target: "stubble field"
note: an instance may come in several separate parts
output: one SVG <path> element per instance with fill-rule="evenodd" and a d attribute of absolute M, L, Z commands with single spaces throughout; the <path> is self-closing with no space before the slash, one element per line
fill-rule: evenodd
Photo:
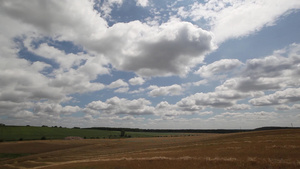
<path fill-rule="evenodd" d="M 292 169 L 300 168 L 300 129 L 294 129 L 292 130 L 280 130 L 249 132 L 230 134 L 197 134 L 197 136 L 165 137 L 141 138 L 115 139 L 79 140 L 51 140 L 8 142 L 0 143 L 0 168 L 5 168 L 12 169 L 16 168 L 67 169 L 135 169 L 139 168 L 148 169 L 153 168 L 157 169 L 174 168 L 172 169 L 191 168 L 199 169 L 204 168 L 246 168 L 273 168 Z"/>

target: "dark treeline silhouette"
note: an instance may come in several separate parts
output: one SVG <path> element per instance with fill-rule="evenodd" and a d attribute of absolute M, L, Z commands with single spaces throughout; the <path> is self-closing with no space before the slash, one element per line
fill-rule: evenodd
<path fill-rule="evenodd" d="M 147 132 L 166 133 L 228 133 L 247 132 L 253 131 L 268 130 L 287 129 L 294 129 L 297 127 L 264 127 L 253 129 L 148 129 L 130 128 L 122 128 L 104 127 L 94 127 L 85 129 L 96 129 L 100 130 L 117 131 L 136 132 Z"/>

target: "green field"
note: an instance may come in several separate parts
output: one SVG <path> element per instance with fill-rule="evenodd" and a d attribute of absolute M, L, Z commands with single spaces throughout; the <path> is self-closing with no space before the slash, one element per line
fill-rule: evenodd
<path fill-rule="evenodd" d="M 52 139 L 50 140 L 57 139 L 64 139 L 65 137 L 74 136 L 80 137 L 88 139 L 119 138 L 121 133 L 120 131 L 113 131 L 93 129 L 72 129 L 68 128 L 50 127 L 44 127 L 22 126 L 1 126 L 0 129 L 0 141 L 10 141 L 31 140 L 35 140 L 48 139 L 46 140 Z M 125 132 L 126 137 L 152 137 L 172 135 L 180 135 L 177 133 L 163 133 L 143 132 Z"/>

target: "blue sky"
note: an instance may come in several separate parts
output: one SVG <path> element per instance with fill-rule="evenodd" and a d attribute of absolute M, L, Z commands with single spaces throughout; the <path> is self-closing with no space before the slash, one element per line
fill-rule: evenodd
<path fill-rule="evenodd" d="M 227 128 L 237 129 L 241 128 L 248 129 L 266 126 L 300 126 L 300 31 L 300 2 L 296 0 L 210 0 L 198 1 L 166 0 L 96 0 L 84 1 L 80 0 L 44 1 L 33 0 L 29 1 L 18 1 L 0 0 L 0 7 L 0 70 L 0 123 L 11 125 L 41 125 L 75 127 L 90 127 L 94 126 L 117 127 L 206 129 Z"/>

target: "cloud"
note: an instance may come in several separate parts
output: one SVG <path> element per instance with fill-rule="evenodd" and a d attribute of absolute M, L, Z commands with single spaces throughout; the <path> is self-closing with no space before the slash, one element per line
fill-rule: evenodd
<path fill-rule="evenodd" d="M 2 14 L 20 22 L 25 26 L 29 25 L 34 28 L 32 31 L 38 31 L 44 34 L 56 37 L 62 40 L 74 40 L 78 42 L 77 40 L 85 40 L 92 39 L 93 37 L 106 29 L 107 25 L 106 21 L 100 17 L 98 13 L 93 9 L 94 1 L 80 1 L 76 0 L 74 1 L 70 0 L 60 1 L 52 1 L 42 2 L 38 0 L 34 0 L 29 3 L 21 1 L 9 1 L 5 0 L 1 2 L 1 10 L 0 10 Z M 77 24 L 80 23 L 80 26 Z"/>
<path fill-rule="evenodd" d="M 292 108 L 295 109 L 300 109 L 300 104 L 294 104 Z"/>
<path fill-rule="evenodd" d="M 227 80 L 220 86 L 216 87 L 221 90 L 229 89 L 244 92 L 268 91 L 272 91 L 280 89 L 287 88 L 299 87 L 300 81 L 299 82 L 300 62 L 300 54 L 299 56 L 300 48 L 300 44 L 292 44 L 287 47 L 283 49 L 275 51 L 272 55 L 261 58 L 255 59 L 250 59 L 246 61 L 245 67 L 238 76 Z"/>
<path fill-rule="evenodd" d="M 284 1 L 262 0 L 253 0 L 237 1 L 239 0 L 229 1 L 216 0 L 214 1 L 207 1 L 204 3 L 196 2 L 192 5 L 191 9 L 187 9 L 179 8 L 178 15 L 184 17 L 182 18 L 191 17 L 195 21 L 199 21 L 203 19 L 207 21 L 209 26 L 214 33 L 217 42 L 221 43 L 228 39 L 232 38 L 236 38 L 246 36 L 254 32 L 258 31 L 267 26 L 274 25 L 276 21 L 282 16 L 287 13 L 293 10 L 300 8 L 300 2 L 297 0 L 291 0 L 288 2 Z"/>
<path fill-rule="evenodd" d="M 149 2 L 148 0 L 136 0 L 136 5 L 139 6 L 145 7 L 148 6 Z"/>
<path fill-rule="evenodd" d="M 113 9 L 111 9 L 115 6 L 119 7 L 123 4 L 123 0 L 104 0 L 101 4 L 101 1 L 99 1 L 96 5 L 100 10 L 102 13 L 104 18 L 111 18 L 111 16 L 110 15 Z"/>
<path fill-rule="evenodd" d="M 66 106 L 64 107 L 59 104 L 47 102 L 41 103 L 43 102 L 38 102 L 40 103 L 36 103 L 33 108 L 33 112 L 39 115 L 43 114 L 44 115 L 56 115 L 58 116 L 63 114 L 68 115 L 81 111 L 81 108 L 77 106 Z"/>
<path fill-rule="evenodd" d="M 210 93 L 197 93 L 195 94 L 182 99 L 182 100 L 177 103 L 177 104 L 180 107 L 184 108 L 184 110 L 188 110 L 190 109 L 192 111 L 196 110 L 200 108 L 201 109 L 205 107 L 213 107 L 220 108 L 233 106 L 234 102 L 234 100 L 230 99 L 230 95 L 229 97 L 227 97 L 224 95 L 222 96 L 221 94 L 213 92 L 208 92 Z"/>
<path fill-rule="evenodd" d="M 190 23 L 176 20 L 170 20 L 169 22 L 161 24 L 160 26 L 150 26 L 137 21 L 126 23 L 117 23 L 108 29 L 104 37 L 100 37 L 97 41 L 92 44 L 85 44 L 88 48 L 96 51 L 106 56 L 115 68 L 126 71 L 131 71 L 141 76 L 160 76 L 179 75 L 183 76 L 187 74 L 196 64 L 203 62 L 204 56 L 216 48 L 212 41 L 212 34 Z"/>
<path fill-rule="evenodd" d="M 275 122 L 274 121 L 278 120 L 278 114 L 274 112 L 271 112 L 262 111 L 258 112 L 249 112 L 241 113 L 237 112 L 233 113 L 227 112 L 219 114 L 211 118 L 210 120 L 218 121 L 222 123 L 227 122 L 231 122 L 236 125 L 245 125 L 249 125 L 249 123 L 263 123 L 261 124 L 268 126 L 271 122 L 271 124 Z M 238 124 L 237 121 L 240 121 Z"/>
<path fill-rule="evenodd" d="M 250 103 L 255 106 L 260 106 L 277 105 L 287 103 L 295 102 L 300 101 L 300 88 L 289 88 L 284 90 L 275 92 L 275 93 L 257 98 L 252 98 L 254 99 L 249 100 L 249 104 Z"/>
<path fill-rule="evenodd" d="M 164 86 L 160 87 L 153 85 L 151 85 L 148 89 L 152 90 L 148 93 L 148 95 L 153 97 L 164 96 L 168 95 L 170 96 L 181 95 L 184 90 L 180 85 L 176 84 L 169 86 Z"/>
<path fill-rule="evenodd" d="M 25 117 L 25 119 L 28 118 L 36 118 L 36 117 L 32 112 L 25 110 L 21 110 L 23 111 L 20 111 L 14 114 L 13 116 L 16 118 L 24 119 Z"/>
<path fill-rule="evenodd" d="M 111 88 L 127 87 L 128 85 L 128 83 L 124 82 L 122 79 L 119 79 L 113 82 L 106 87 Z"/>
<path fill-rule="evenodd" d="M 211 111 L 205 111 L 203 112 L 199 112 L 198 115 L 202 116 L 211 115 L 214 113 Z"/>
<path fill-rule="evenodd" d="M 218 74 L 227 73 L 240 66 L 243 63 L 236 59 L 223 59 L 212 63 L 211 64 L 200 67 L 198 71 L 194 72 L 197 74 L 198 74 L 203 77 L 208 78 Z"/>
<path fill-rule="evenodd" d="M 104 102 L 100 101 L 94 101 L 88 104 L 85 109 L 85 112 L 90 113 L 94 113 L 100 114 L 96 112 L 99 112 L 109 114 L 119 114 L 138 115 L 149 115 L 154 114 L 154 108 L 150 106 L 151 102 L 150 101 L 143 98 L 141 98 L 133 100 L 128 100 L 124 98 L 122 98 L 114 97 L 109 99 Z"/>
<path fill-rule="evenodd" d="M 279 105 L 274 108 L 277 110 L 286 111 L 287 110 L 291 110 L 291 107 L 287 105 Z"/>
<path fill-rule="evenodd" d="M 122 87 L 117 89 L 113 92 L 120 93 L 127 93 L 129 89 L 128 87 Z"/>
<path fill-rule="evenodd" d="M 237 104 L 235 105 L 234 105 L 230 107 L 226 108 L 226 110 L 233 111 L 242 110 L 246 110 L 250 109 L 250 105 L 244 104 Z"/>
<path fill-rule="evenodd" d="M 0 94 L 0 101 L 9 101 L 18 103 L 22 102 L 31 101 L 38 101 L 43 99 L 47 99 L 59 102 L 68 99 L 62 92 L 61 88 L 52 87 L 48 84 L 49 82 L 48 78 L 38 72 L 43 68 L 48 65 L 36 63 L 37 64 L 32 64 L 23 59 L 18 59 L 13 56 L 10 58 L 5 58 L 1 57 L 0 60 L 0 76 L 1 80 L 0 85 L 1 85 Z"/>
<path fill-rule="evenodd" d="M 203 62 L 204 56 L 215 49 L 212 33 L 204 30 L 188 22 L 173 19 L 158 26 L 149 26 L 138 21 L 134 21 L 126 23 L 117 23 L 110 27 L 107 23 L 94 8 L 94 1 L 46 1 L 48 2 L 33 1 L 29 4 L 21 1 L 2 1 L 1 9 L 1 13 L 13 22 L 18 22 L 23 25 L 29 27 L 27 31 L 48 36 L 60 41 L 72 41 L 74 44 L 79 45 L 90 52 L 95 52 L 99 55 L 103 55 L 112 66 L 118 70 L 131 71 L 141 76 L 160 76 L 179 75 L 183 76 L 187 74 L 191 68 L 200 63 Z M 122 4 L 122 1 L 107 1 L 108 4 Z M 29 32 L 21 32 L 25 34 Z"/>
<path fill-rule="evenodd" d="M 129 83 L 132 85 L 140 85 L 144 84 L 145 80 L 141 77 L 136 77 L 129 79 Z"/>

